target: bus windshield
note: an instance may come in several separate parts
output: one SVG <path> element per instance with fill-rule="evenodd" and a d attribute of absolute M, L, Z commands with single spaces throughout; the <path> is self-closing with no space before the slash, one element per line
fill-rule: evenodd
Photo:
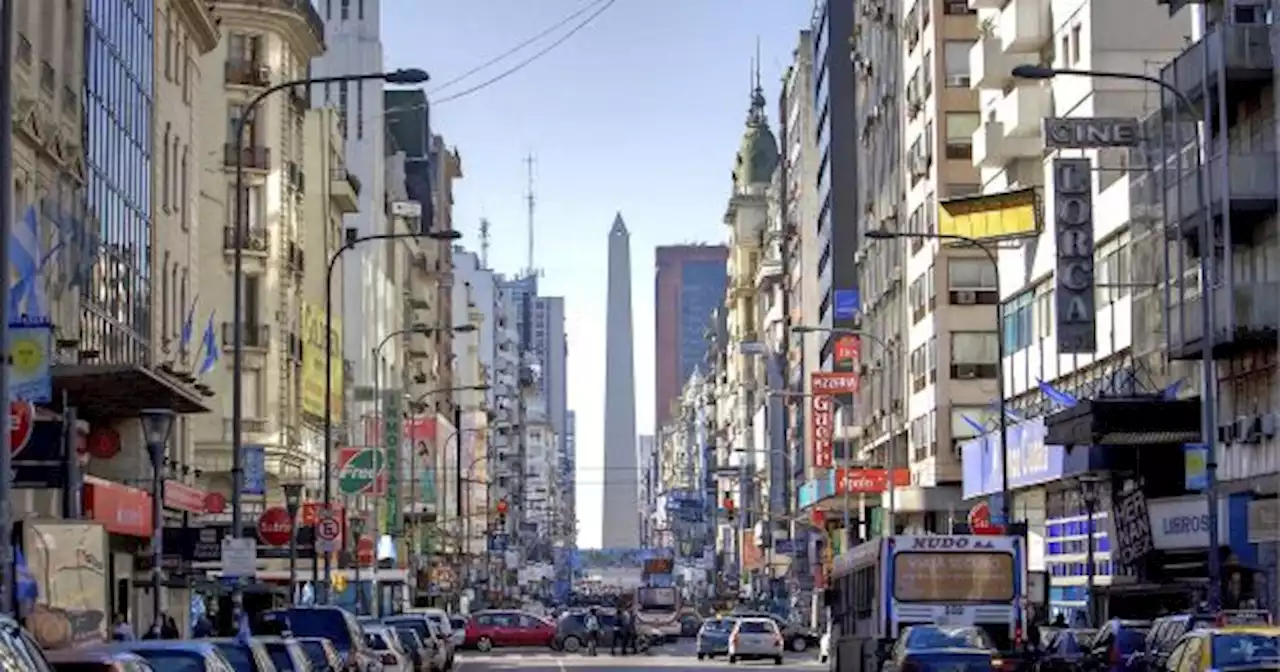
<path fill-rule="evenodd" d="M 1015 598 L 1015 557 L 1009 552 L 922 552 L 908 551 L 893 555 L 893 598 L 900 602 L 937 603 L 987 603 L 1010 602 Z"/>
<path fill-rule="evenodd" d="M 636 590 L 636 602 L 640 611 L 671 611 L 677 609 L 677 594 L 675 588 L 663 587 L 643 587 Z"/>

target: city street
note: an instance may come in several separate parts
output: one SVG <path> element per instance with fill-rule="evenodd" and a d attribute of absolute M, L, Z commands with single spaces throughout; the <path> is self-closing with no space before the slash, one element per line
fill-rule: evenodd
<path fill-rule="evenodd" d="M 456 662 L 456 672 L 563 672 L 604 668 L 621 671 L 639 671 L 656 667 L 677 670 L 688 670 L 758 668 L 786 672 L 813 671 L 827 668 L 817 660 L 816 651 L 799 654 L 789 653 L 782 666 L 775 666 L 771 661 L 753 661 L 731 666 L 723 657 L 712 661 L 700 661 L 696 659 L 692 640 L 682 640 L 675 644 L 666 646 L 647 655 L 611 656 L 605 648 L 596 658 L 578 654 L 567 654 L 541 649 L 529 648 L 501 649 L 485 653 L 470 651 L 460 653 Z"/>

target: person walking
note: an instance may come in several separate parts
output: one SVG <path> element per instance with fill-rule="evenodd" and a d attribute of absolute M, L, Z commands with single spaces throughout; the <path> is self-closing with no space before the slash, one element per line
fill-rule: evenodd
<path fill-rule="evenodd" d="M 588 656 L 597 656 L 597 649 L 600 632 L 600 623 L 596 608 L 592 607 L 588 612 L 584 620 L 587 636 Z"/>
<path fill-rule="evenodd" d="M 112 639 L 115 641 L 132 641 L 136 639 L 132 626 L 128 621 L 127 614 L 120 613 L 115 616 L 112 632 Z"/>
<path fill-rule="evenodd" d="M 172 615 L 166 615 L 163 620 L 163 624 L 161 630 L 161 639 L 174 640 L 181 639 L 180 632 L 175 619 Z"/>
<path fill-rule="evenodd" d="M 620 615 L 620 620 L 622 631 L 622 644 L 621 642 L 622 655 L 626 655 L 629 647 L 633 654 L 638 654 L 637 645 L 637 628 L 635 620 L 635 615 L 632 608 L 629 606 L 624 609 Z"/>

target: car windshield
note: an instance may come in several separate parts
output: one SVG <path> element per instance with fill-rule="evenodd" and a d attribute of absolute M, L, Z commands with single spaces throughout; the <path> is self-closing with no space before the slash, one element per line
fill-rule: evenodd
<path fill-rule="evenodd" d="M 1212 667 L 1220 669 L 1230 667 L 1263 663 L 1275 663 L 1280 660 L 1280 636 L 1246 633 L 1217 634 L 1213 639 Z"/>
<path fill-rule="evenodd" d="M 966 648 L 971 646 L 968 632 L 960 630 L 945 630 L 929 627 L 927 628 L 912 628 L 906 643 L 907 649 L 955 648 L 959 647 Z"/>
<path fill-rule="evenodd" d="M 417 633 L 424 640 L 430 637 L 431 635 L 427 622 L 420 618 L 397 618 L 395 619 L 388 619 L 387 623 L 398 629 L 410 629 Z"/>
<path fill-rule="evenodd" d="M 230 662 L 233 669 L 237 672 L 255 672 L 257 668 L 252 652 L 248 647 L 237 642 L 218 642 L 215 645 L 221 654 Z"/>
<path fill-rule="evenodd" d="M 277 612 L 287 621 L 289 629 L 294 637 L 322 637 L 330 640 L 336 649 L 342 652 L 349 651 L 353 644 L 352 632 L 359 632 L 359 626 L 352 615 L 340 609 L 332 608 L 300 608 Z"/>
<path fill-rule="evenodd" d="M 265 645 L 270 658 L 279 672 L 303 672 L 299 670 L 295 670 L 294 662 L 289 654 L 287 647 L 283 642 L 268 642 Z"/>
<path fill-rule="evenodd" d="M 204 658 L 201 654 L 191 651 L 156 649 L 134 650 L 136 654 L 148 661 L 154 669 L 169 672 L 204 672 L 205 668 Z"/>
<path fill-rule="evenodd" d="M 423 640 L 414 629 L 408 626 L 398 626 L 395 631 L 399 639 L 402 646 L 407 649 L 417 649 L 423 647 Z"/>
<path fill-rule="evenodd" d="M 390 649 L 389 643 L 381 632 L 371 632 L 366 634 L 365 639 L 367 644 L 373 649 L 377 651 L 384 651 Z"/>
<path fill-rule="evenodd" d="M 739 631 L 747 633 L 769 633 L 773 632 L 773 624 L 765 621 L 742 621 L 739 626 Z"/>
<path fill-rule="evenodd" d="M 704 621 L 703 626 L 707 631 L 725 631 L 731 628 L 733 624 L 733 622 L 727 619 L 713 619 Z"/>

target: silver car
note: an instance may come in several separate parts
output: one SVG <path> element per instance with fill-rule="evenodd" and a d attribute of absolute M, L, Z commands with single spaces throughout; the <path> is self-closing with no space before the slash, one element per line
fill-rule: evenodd
<path fill-rule="evenodd" d="M 728 661 L 733 664 L 740 660 L 763 659 L 772 659 L 776 665 L 782 665 L 784 646 L 782 634 L 773 620 L 765 618 L 740 618 L 734 625 L 729 637 Z"/>

